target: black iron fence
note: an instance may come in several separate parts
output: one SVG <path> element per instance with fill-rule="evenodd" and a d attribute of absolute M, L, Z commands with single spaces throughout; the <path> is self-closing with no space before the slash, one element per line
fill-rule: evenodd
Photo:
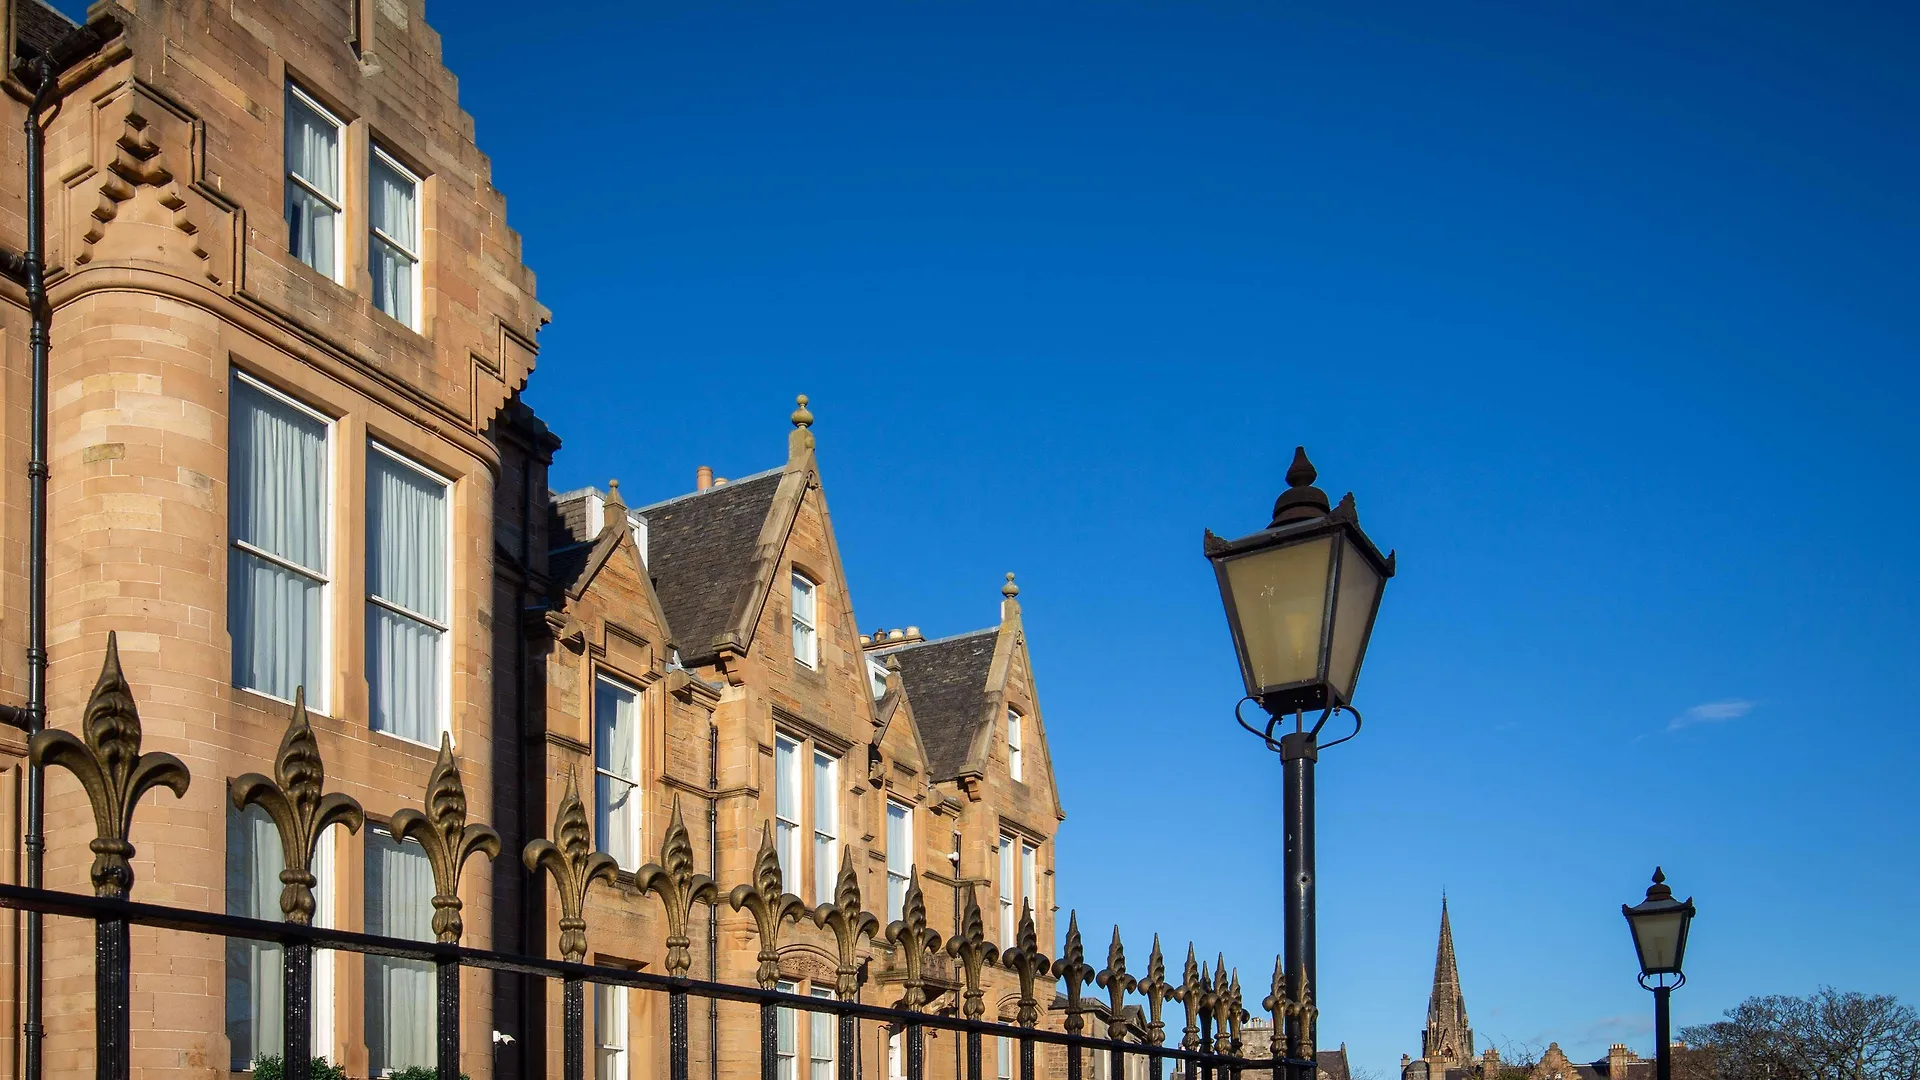
<path fill-rule="evenodd" d="M 863 908 L 850 856 L 843 861 L 833 901 L 810 910 L 783 887 L 771 838 L 763 839 L 751 881 L 724 894 L 708 876 L 694 872 L 694 850 L 676 805 L 658 861 L 639 868 L 635 880 L 664 904 L 667 928 L 665 975 L 586 964 L 585 898 L 594 881 L 614 878 L 615 862 L 592 846 L 589 821 L 571 778 L 549 839 L 531 841 L 521 855 L 530 872 L 550 874 L 560 897 L 560 960 L 463 947 L 459 877 L 468 857 L 500 854 L 500 838 L 488 826 L 469 822 L 458 767 L 446 742 L 429 780 L 424 811 L 402 810 L 389 824 L 393 836 L 420 842 L 433 869 L 433 943 L 314 926 L 314 851 L 322 832 L 335 823 L 357 831 L 365 819 L 353 798 L 324 791 L 324 770 L 303 704 L 297 700 L 271 776 L 247 773 L 230 785 L 235 807 L 259 806 L 272 819 L 284 843 L 282 922 L 133 902 L 130 827 L 139 800 L 156 786 L 184 795 L 191 779 L 185 766 L 169 753 L 142 753 L 140 720 L 110 634 L 105 664 L 84 712 L 81 736 L 50 728 L 30 740 L 31 764 L 68 768 L 82 782 L 95 816 L 93 896 L 0 884 L 0 907 L 95 922 L 95 1072 L 99 1080 L 127 1080 L 130 1043 L 131 925 L 276 944 L 282 949 L 284 1073 L 287 1080 L 311 1080 L 312 957 L 316 948 L 432 963 L 436 972 L 436 1064 L 438 1080 L 460 1080 L 460 970 L 470 968 L 516 973 L 563 983 L 563 1080 L 585 1080 L 585 986 L 590 983 L 665 994 L 668 1000 L 668 1080 L 689 1080 L 689 998 L 758 1005 L 760 1079 L 778 1080 L 778 1022 L 781 1009 L 836 1018 L 838 1080 L 856 1080 L 855 1040 L 861 1020 L 901 1034 L 904 1080 L 924 1080 L 927 1027 L 965 1036 L 965 1080 L 983 1080 L 982 1039 L 1005 1038 L 1018 1047 L 1018 1080 L 1036 1080 L 1035 1045 L 1063 1046 L 1066 1080 L 1082 1080 L 1085 1052 L 1105 1051 L 1113 1079 L 1124 1077 L 1128 1059 L 1144 1060 L 1150 1080 L 1162 1080 L 1167 1069 L 1201 1080 L 1242 1080 L 1244 1073 L 1271 1071 L 1275 1080 L 1314 1080 L 1308 1060 L 1243 1055 L 1244 1008 L 1237 974 L 1196 965 L 1191 947 L 1179 983 L 1168 982 L 1157 936 L 1144 975 L 1129 974 L 1117 928 L 1102 971 L 1087 965 L 1076 917 L 1071 916 L 1062 956 L 1051 960 L 1038 949 L 1031 909 L 1024 911 L 1015 944 L 1003 950 L 985 939 L 980 908 L 969 889 L 958 935 L 946 943 L 929 926 L 916 873 L 909 881 L 902 918 L 885 925 Z M 725 904 L 754 915 L 759 935 L 757 987 L 692 979 L 688 923 L 695 904 Z M 781 926 L 803 918 L 832 933 L 838 949 L 837 997 L 802 996 L 776 989 Z M 895 1008 L 857 1002 L 861 938 L 893 947 L 904 974 Z M 992 965 L 1017 975 L 1020 991 L 1015 1023 L 986 1022 L 981 973 Z M 926 966 L 935 955 L 951 959 L 963 978 L 951 1013 L 928 1012 Z M 1058 979 L 1065 996 L 1064 1032 L 1041 1029 L 1037 982 L 1046 975 Z M 1291 1002 L 1277 964 L 1272 993 L 1263 1002 L 1278 1031 L 1289 1014 L 1314 1019 L 1311 1002 Z M 1084 1034 L 1095 1008 L 1082 993 L 1091 986 L 1105 991 L 1106 1038 Z M 1182 1004 L 1186 1021 L 1179 1044 L 1166 1046 L 1163 1008 L 1169 1000 Z M 1142 998 L 1137 1020 L 1129 1019 L 1128 994 Z"/>

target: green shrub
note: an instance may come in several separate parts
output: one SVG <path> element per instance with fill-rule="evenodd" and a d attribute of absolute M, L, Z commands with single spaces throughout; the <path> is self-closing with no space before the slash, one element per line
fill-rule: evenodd
<path fill-rule="evenodd" d="M 387 1080 L 437 1080 L 437 1069 L 431 1066 L 417 1065 L 394 1071 L 388 1075 Z M 467 1074 L 462 1073 L 459 1080 L 470 1080 Z M 320 1080 L 316 1075 L 315 1080 Z"/>
<path fill-rule="evenodd" d="M 266 1055 L 254 1060 L 252 1067 L 253 1080 L 284 1080 L 284 1059 L 279 1055 Z M 348 1080 L 344 1067 L 331 1063 L 324 1057 L 314 1057 L 310 1065 L 312 1080 Z"/>

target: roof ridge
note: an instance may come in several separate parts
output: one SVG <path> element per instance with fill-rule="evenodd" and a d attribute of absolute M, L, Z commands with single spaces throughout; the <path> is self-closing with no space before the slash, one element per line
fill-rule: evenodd
<path fill-rule="evenodd" d="M 747 483 L 784 473 L 786 466 L 782 465 L 736 479 L 730 480 L 723 484 L 717 484 L 704 491 L 689 492 L 637 508 L 632 508 L 634 513 L 642 513 L 686 500 L 723 491 Z"/>

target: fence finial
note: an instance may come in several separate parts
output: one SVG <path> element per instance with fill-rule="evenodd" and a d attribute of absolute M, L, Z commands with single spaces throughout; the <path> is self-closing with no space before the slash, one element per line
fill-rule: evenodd
<path fill-rule="evenodd" d="M 1016 1020 L 1022 1027 L 1033 1027 L 1038 1022 L 1039 1010 L 1036 995 L 1036 982 L 1038 977 L 1048 974 L 1051 969 L 1049 958 L 1038 950 L 1037 933 L 1030 900 L 1023 901 L 1023 911 L 1015 945 L 1004 951 L 1000 959 L 1000 965 L 1018 975 L 1020 990 Z"/>
<path fill-rule="evenodd" d="M 1160 943 L 1156 933 L 1153 942 L 1145 975 L 1137 981 L 1136 988 L 1148 1001 L 1147 1041 L 1154 1045 L 1164 1044 L 1165 1028 L 1162 1016 L 1164 1004 L 1171 989 L 1165 978 L 1165 965 Z"/>
<path fill-rule="evenodd" d="M 1233 1009 L 1232 996 L 1224 954 L 1220 952 L 1217 956 L 1210 993 L 1207 1002 L 1214 1019 L 1214 1052 L 1223 1054 L 1227 1053 L 1230 1043 L 1230 1022 Z"/>
<path fill-rule="evenodd" d="M 1070 920 L 1062 956 L 1053 964 L 1052 973 L 1065 982 L 1067 999 L 1065 1025 L 1065 1033 L 1077 1035 L 1083 1031 L 1085 1005 L 1082 1000 L 1082 988 L 1096 977 L 1094 970 L 1085 963 L 1083 943 L 1077 925 L 1077 911 L 1070 911 Z"/>
<path fill-rule="evenodd" d="M 322 834 L 335 823 L 344 824 L 350 832 L 357 832 L 365 820 L 358 801 L 342 793 L 324 793 L 324 767 L 309 719 L 302 687 L 297 689 L 289 722 L 276 754 L 273 779 L 258 773 L 246 773 L 232 780 L 230 800 L 237 811 L 257 804 L 273 822 L 281 840 L 284 861 L 280 907 L 284 919 L 297 924 L 310 924 L 317 905 L 312 891 L 318 880 L 310 867 Z"/>
<path fill-rule="evenodd" d="M 1181 1042 L 1181 1049 L 1192 1051 L 1199 1049 L 1199 1028 L 1196 1019 L 1202 1010 L 1206 986 L 1202 980 L 1200 967 L 1196 962 L 1194 945 L 1190 942 L 1181 983 L 1172 990 L 1172 996 L 1181 1003 L 1184 1009 L 1186 1021 Z"/>
<path fill-rule="evenodd" d="M 669 826 L 663 838 L 660 862 L 645 864 L 636 873 L 636 882 L 642 890 L 655 893 L 662 901 L 667 920 L 667 973 L 675 977 L 685 977 L 691 969 L 690 941 L 687 930 L 691 908 L 696 903 L 717 904 L 718 887 L 709 876 L 694 872 L 694 855 L 689 833 L 683 821 L 678 796 L 673 801 Z"/>
<path fill-rule="evenodd" d="M 576 773 L 570 767 L 565 792 L 557 810 L 553 830 L 558 843 L 545 839 L 531 840 L 523 850 L 523 862 L 532 873 L 545 868 L 553 879 L 560 898 L 560 948 L 564 959 L 577 963 L 584 959 L 586 952 L 586 925 L 583 915 L 585 894 L 596 879 L 612 881 L 617 873 L 617 863 L 611 855 L 593 848 L 590 826 L 578 793 Z"/>
<path fill-rule="evenodd" d="M 135 849 L 128 839 L 133 813 L 140 799 L 152 788 L 165 786 L 179 798 L 187 792 L 191 774 L 175 756 L 162 752 L 141 753 L 142 729 L 135 702 L 119 662 L 116 634 L 109 631 L 103 667 L 83 713 L 84 739 L 51 727 L 33 735 L 29 743 L 29 762 L 36 767 L 60 766 L 72 772 L 84 788 L 95 817 L 97 836 L 90 846 L 95 855 L 90 874 L 98 897 L 125 898 L 135 880 L 130 862 Z"/>
<path fill-rule="evenodd" d="M 1248 1015 L 1242 1007 L 1242 991 L 1236 967 L 1232 972 L 1228 993 L 1228 1028 L 1230 1035 L 1227 1052 L 1235 1056 L 1240 1055 L 1243 1045 L 1243 1025 Z"/>
<path fill-rule="evenodd" d="M 439 942 L 458 943 L 463 932 L 459 883 L 464 862 L 473 855 L 484 853 L 491 859 L 497 858 L 501 847 L 500 835 L 488 825 L 467 822 L 467 799 L 448 733 L 443 732 L 439 756 L 427 782 L 424 813 L 408 808 L 400 811 L 391 818 L 390 833 L 398 840 L 414 839 L 420 843 L 427 856 L 436 886 L 432 927 Z"/>
<path fill-rule="evenodd" d="M 782 889 L 782 877 L 778 854 L 773 843 L 773 829 L 770 821 L 763 824 L 762 842 L 756 858 L 752 884 L 743 884 L 731 890 L 729 901 L 734 910 L 750 909 L 755 918 L 760 940 L 756 979 L 763 989 L 773 989 L 778 981 L 778 940 L 781 922 L 795 920 L 807 911 L 799 897 Z"/>
<path fill-rule="evenodd" d="M 940 935 L 928 927 L 924 898 L 918 881 L 917 866 L 911 867 L 902 909 L 902 918 L 889 924 L 886 931 L 887 940 L 902 948 L 904 972 L 902 997 L 895 1007 L 918 1012 L 927 1002 L 924 986 L 924 963 L 926 955 L 938 949 L 941 941 Z"/>
<path fill-rule="evenodd" d="M 1138 985 L 1137 979 L 1125 971 L 1125 956 L 1117 924 L 1110 944 L 1106 967 L 1097 974 L 1096 979 L 1098 986 L 1108 991 L 1110 1002 L 1108 1037 L 1115 1040 L 1123 1039 L 1127 1023 L 1123 1013 L 1126 994 Z"/>
<path fill-rule="evenodd" d="M 983 917 L 976 897 L 974 884 L 967 884 L 961 934 L 947 943 L 947 954 L 961 961 L 965 984 L 963 1015 L 969 1019 L 979 1019 L 985 1012 L 981 975 L 983 966 L 994 961 L 999 955 L 998 949 L 985 939 Z"/>
<path fill-rule="evenodd" d="M 812 915 L 817 925 L 834 933 L 837 945 L 836 992 L 841 1000 L 851 1000 L 858 990 L 858 940 L 863 933 L 870 942 L 881 930 L 878 918 L 862 909 L 857 875 L 853 868 L 852 848 L 842 847 L 843 857 L 832 902 L 819 905 Z"/>

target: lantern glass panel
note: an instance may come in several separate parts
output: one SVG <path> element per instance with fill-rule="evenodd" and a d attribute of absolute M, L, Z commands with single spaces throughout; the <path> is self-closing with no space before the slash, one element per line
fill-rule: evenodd
<path fill-rule="evenodd" d="M 1328 680 L 1343 701 L 1351 701 L 1383 580 L 1371 564 L 1352 542 L 1343 538 L 1335 605 L 1334 623 L 1329 661 Z"/>
<path fill-rule="evenodd" d="M 1322 536 L 1301 543 L 1254 552 L 1226 560 L 1225 567 L 1251 692 L 1320 678 L 1320 655 L 1334 537 Z"/>
<path fill-rule="evenodd" d="M 1670 909 L 1633 915 L 1631 924 L 1642 970 L 1644 974 L 1675 973 L 1679 971 L 1688 913 L 1682 905 L 1674 904 Z"/>

